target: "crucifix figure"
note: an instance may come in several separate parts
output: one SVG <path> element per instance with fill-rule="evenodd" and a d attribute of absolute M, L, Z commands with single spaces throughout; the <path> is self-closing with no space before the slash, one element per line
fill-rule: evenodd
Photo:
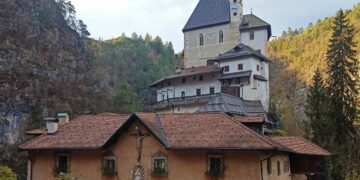
<path fill-rule="evenodd" d="M 143 139 L 147 136 L 148 136 L 147 134 L 143 133 L 142 132 L 139 126 L 137 124 L 135 128 L 136 132 L 136 133 L 131 135 L 136 136 L 137 141 L 136 142 L 137 157 L 137 161 L 140 162 L 141 160 L 142 144 Z"/>

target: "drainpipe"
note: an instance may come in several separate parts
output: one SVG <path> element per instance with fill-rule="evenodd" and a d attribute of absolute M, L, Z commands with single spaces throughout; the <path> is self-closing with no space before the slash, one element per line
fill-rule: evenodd
<path fill-rule="evenodd" d="M 261 173 L 261 180 L 264 180 L 263 173 L 263 163 L 264 161 L 269 159 L 278 154 L 276 153 L 274 153 L 269 156 L 265 158 L 260 161 Z"/>

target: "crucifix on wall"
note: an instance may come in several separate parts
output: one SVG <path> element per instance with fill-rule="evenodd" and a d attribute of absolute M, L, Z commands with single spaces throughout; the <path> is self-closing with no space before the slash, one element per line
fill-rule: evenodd
<path fill-rule="evenodd" d="M 134 131 L 131 135 L 135 137 L 136 139 L 136 143 L 137 157 L 137 161 L 139 162 L 141 161 L 142 145 L 143 139 L 148 136 L 148 133 L 143 132 L 138 124 L 136 124 L 135 127 Z"/>

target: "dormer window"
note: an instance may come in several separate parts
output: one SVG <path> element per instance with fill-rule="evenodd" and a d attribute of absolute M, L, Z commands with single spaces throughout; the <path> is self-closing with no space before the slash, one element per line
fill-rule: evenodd
<path fill-rule="evenodd" d="M 222 30 L 220 30 L 219 33 L 219 43 L 223 43 L 224 41 L 224 35 Z"/>
<path fill-rule="evenodd" d="M 250 31 L 250 40 L 254 40 L 255 36 L 254 31 Z"/>
<path fill-rule="evenodd" d="M 204 45 L 204 38 L 203 34 L 200 34 L 199 39 L 199 45 L 202 46 Z"/>

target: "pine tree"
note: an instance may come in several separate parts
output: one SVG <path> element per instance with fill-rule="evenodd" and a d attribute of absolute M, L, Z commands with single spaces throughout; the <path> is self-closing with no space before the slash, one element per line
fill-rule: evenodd
<path fill-rule="evenodd" d="M 89 30 L 88 32 L 87 27 L 85 23 L 81 20 L 79 20 L 78 23 L 78 32 L 80 35 L 80 37 L 85 38 L 89 37 L 90 35 Z"/>
<path fill-rule="evenodd" d="M 313 77 L 313 83 L 310 87 L 307 98 L 305 108 L 305 112 L 309 120 L 308 126 L 310 133 L 309 138 L 314 142 L 324 147 L 326 146 L 326 138 L 328 133 L 331 133 L 326 125 L 327 125 L 328 104 L 327 95 L 327 90 L 319 69 L 317 69 Z"/>
<path fill-rule="evenodd" d="M 355 49 L 356 45 L 353 39 L 354 35 L 354 28 L 349 23 L 343 11 L 340 10 L 334 20 L 333 33 L 327 54 L 328 64 L 330 102 L 330 115 L 333 127 L 333 132 L 335 135 L 334 139 L 336 143 L 341 144 L 344 140 L 344 138 L 354 137 L 355 131 L 353 124 L 357 117 L 357 98 L 359 94 L 357 87 L 359 81 L 358 66 L 358 61 L 356 58 L 356 51 Z"/>
<path fill-rule="evenodd" d="M 356 58 L 356 54 L 354 38 L 354 28 L 349 23 L 344 12 L 340 10 L 334 20 L 333 34 L 330 40 L 329 48 L 327 53 L 329 82 L 328 84 L 330 105 L 329 108 L 329 123 L 332 134 L 328 134 L 329 142 L 333 140 L 330 150 L 336 155 L 331 159 L 332 171 L 332 179 L 345 179 L 346 175 L 351 174 L 354 169 L 352 165 L 354 162 L 354 157 L 352 152 L 354 149 L 356 133 L 353 122 L 358 118 L 358 110 L 357 99 L 359 94 L 358 87 L 359 80 L 358 61 Z"/>

